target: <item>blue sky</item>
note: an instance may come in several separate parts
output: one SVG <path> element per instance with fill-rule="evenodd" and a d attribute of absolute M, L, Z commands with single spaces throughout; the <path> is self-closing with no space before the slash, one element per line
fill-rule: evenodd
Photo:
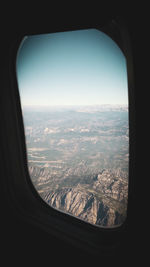
<path fill-rule="evenodd" d="M 21 44 L 17 54 L 16 69 L 21 102 L 23 106 L 29 105 L 36 106 L 75 105 L 90 105 L 113 104 L 128 104 L 128 90 L 127 79 L 126 60 L 121 50 L 112 39 L 100 31 L 95 29 L 91 29 L 87 30 L 82 30 L 31 36 L 25 37 Z"/>

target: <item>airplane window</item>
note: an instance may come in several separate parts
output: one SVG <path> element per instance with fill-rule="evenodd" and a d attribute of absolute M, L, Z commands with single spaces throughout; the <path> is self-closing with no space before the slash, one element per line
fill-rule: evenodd
<path fill-rule="evenodd" d="M 126 59 L 121 50 L 111 38 L 101 31 L 94 29 L 26 36 L 23 40 L 18 51 L 16 63 L 17 78 L 24 122 L 28 163 L 28 168 L 31 180 L 38 193 L 47 204 L 60 211 L 76 217 L 88 223 L 102 227 L 117 227 L 125 221 L 127 212 L 128 192 L 129 146 L 128 101 L 128 92 Z"/>

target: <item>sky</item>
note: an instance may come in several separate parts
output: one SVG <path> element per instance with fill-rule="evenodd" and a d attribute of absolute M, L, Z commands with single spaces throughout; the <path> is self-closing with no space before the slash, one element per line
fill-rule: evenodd
<path fill-rule="evenodd" d="M 19 90 L 22 106 L 46 106 L 69 105 L 100 105 L 111 104 L 128 105 L 128 92 L 127 77 L 126 60 L 122 52 L 115 42 L 108 36 L 99 30 L 93 29 L 89 29 L 85 30 L 81 30 L 47 34 L 28 36 L 25 37 L 20 45 L 17 55 L 16 64 L 16 70 Z"/>

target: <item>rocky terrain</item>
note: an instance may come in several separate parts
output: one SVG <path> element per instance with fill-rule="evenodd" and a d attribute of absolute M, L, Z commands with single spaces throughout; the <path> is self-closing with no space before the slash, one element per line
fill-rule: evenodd
<path fill-rule="evenodd" d="M 39 168 L 35 166 L 30 166 L 29 170 L 33 182 L 37 190 L 45 201 L 51 206 L 57 209 L 70 214 L 86 221 L 93 224 L 100 225 L 106 227 L 116 226 L 121 224 L 124 222 L 126 215 L 127 204 L 128 184 L 127 177 L 123 176 L 123 172 L 116 170 L 113 172 L 109 170 L 102 170 L 99 174 L 91 176 L 90 180 L 88 176 L 88 182 L 80 176 L 81 181 L 79 183 L 79 179 L 75 180 L 73 186 L 70 186 L 68 177 L 65 179 L 61 179 L 58 181 L 54 181 L 50 174 L 49 168 Z M 82 184 L 82 178 L 85 181 Z"/>
<path fill-rule="evenodd" d="M 35 188 L 44 201 L 52 207 L 95 225 L 106 227 L 113 227 L 123 223 L 126 217 L 128 193 L 128 169 L 129 147 L 128 107 L 104 105 L 106 106 L 74 107 L 66 107 L 59 110 L 25 110 L 24 117 L 27 151 L 29 171 L 30 176 Z"/>

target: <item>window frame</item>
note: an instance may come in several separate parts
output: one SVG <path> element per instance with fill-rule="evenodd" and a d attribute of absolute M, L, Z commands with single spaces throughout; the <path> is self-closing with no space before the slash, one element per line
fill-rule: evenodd
<path fill-rule="evenodd" d="M 8 141 L 6 147 L 9 156 L 5 155 L 10 163 L 8 167 L 6 162 L 6 167 L 9 173 L 9 179 L 6 181 L 9 192 L 10 201 L 16 213 L 26 221 L 37 226 L 53 236 L 66 241 L 89 252 L 98 253 L 100 249 L 105 251 L 116 248 L 125 237 L 125 233 L 129 231 L 132 214 L 131 216 L 133 205 L 132 195 L 135 170 L 135 119 L 135 109 L 133 67 L 130 39 L 128 31 L 124 22 L 119 20 L 112 20 L 106 25 L 99 25 L 83 27 L 77 26 L 55 29 L 55 27 L 48 32 L 41 31 L 21 33 L 14 39 L 10 49 L 9 70 L 9 76 L 10 80 L 9 91 L 10 98 L 8 110 L 11 120 L 6 122 L 6 137 Z M 123 224 L 117 227 L 111 228 L 105 228 L 90 224 L 75 217 L 54 209 L 47 204 L 39 195 L 33 185 L 28 170 L 24 127 L 16 72 L 16 58 L 19 46 L 25 35 L 39 34 L 83 29 L 87 29 L 91 28 L 95 28 L 105 33 L 113 39 L 121 49 L 126 57 L 127 63 L 128 86 L 129 104 L 129 182 L 127 216 Z M 11 123 L 11 139 L 8 123 Z"/>

